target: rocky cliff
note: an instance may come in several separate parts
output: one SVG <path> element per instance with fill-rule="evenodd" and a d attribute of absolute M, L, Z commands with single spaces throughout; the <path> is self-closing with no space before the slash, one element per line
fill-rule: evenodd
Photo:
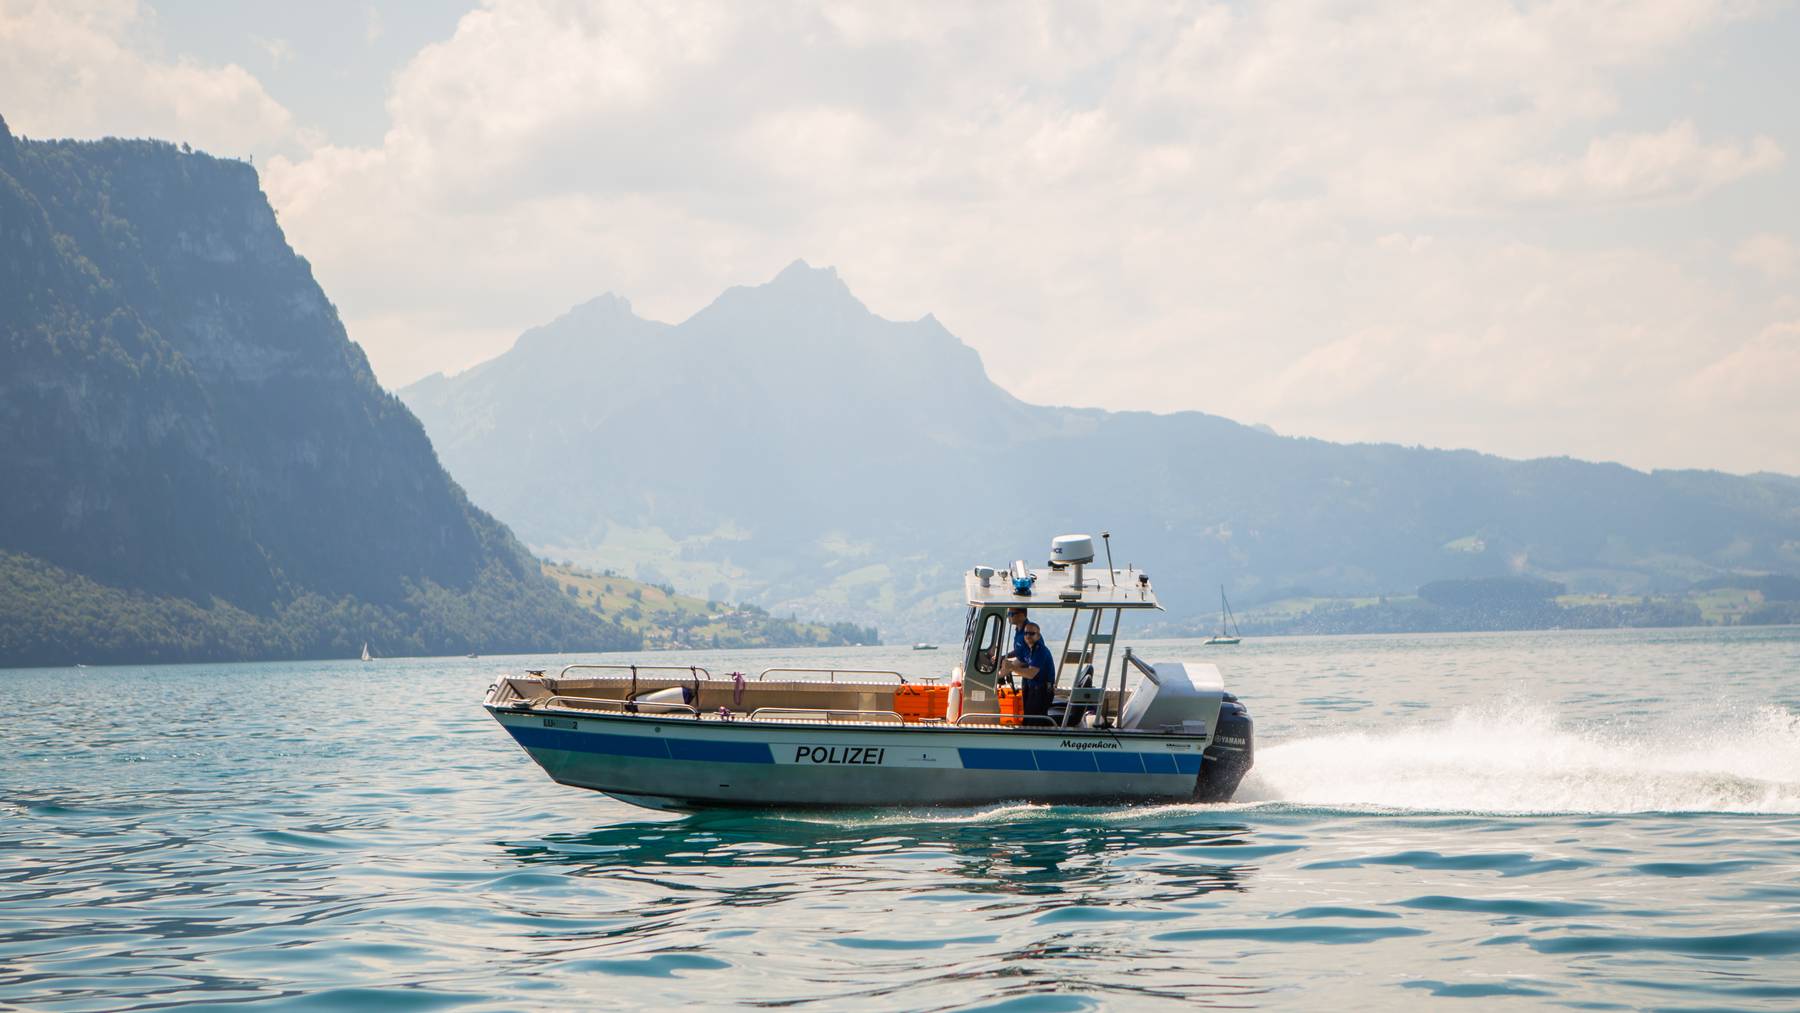
<path fill-rule="evenodd" d="M 46 142 L 15 139 L 0 122 L 0 487 L 0 663 L 343 655 L 368 641 L 385 654 L 620 646 L 632 638 L 564 601 L 505 527 L 473 506 L 440 466 L 421 425 L 398 399 L 381 389 L 305 262 L 289 247 L 251 166 L 152 141 Z"/>

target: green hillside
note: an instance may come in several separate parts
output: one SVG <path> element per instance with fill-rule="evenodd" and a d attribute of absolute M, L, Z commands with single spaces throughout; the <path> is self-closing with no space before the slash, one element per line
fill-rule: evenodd
<path fill-rule="evenodd" d="M 572 566 L 545 562 L 542 570 L 569 598 L 602 619 L 640 637 L 647 649 L 792 647 L 879 644 L 878 629 L 841 622 L 827 624 L 799 622 L 793 618 L 777 618 L 756 605 L 734 605 L 678 594 L 672 586 L 635 581 L 608 571 L 597 573 Z"/>
<path fill-rule="evenodd" d="M 1560 583 L 1527 578 L 1505 577 L 1433 582 L 1420 588 L 1418 594 L 1354 597 L 1291 596 L 1248 605 L 1237 612 L 1238 624 L 1247 635 L 1431 632 L 1644 627 L 1766 625 L 1800 622 L 1800 582 L 1789 577 L 1744 575 L 1709 579 L 1684 590 L 1650 594 L 1572 593 Z M 1217 619 L 1164 624 L 1159 633 L 1191 636 L 1209 634 L 1216 629 Z"/>

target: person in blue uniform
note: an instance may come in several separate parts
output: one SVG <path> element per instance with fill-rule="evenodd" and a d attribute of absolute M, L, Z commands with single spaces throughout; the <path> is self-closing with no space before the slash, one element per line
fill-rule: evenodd
<path fill-rule="evenodd" d="M 1007 616 L 1008 622 L 1013 626 L 1013 648 L 1008 657 L 1020 657 L 1025 650 L 1024 631 L 1028 623 L 1027 610 L 1021 607 L 1008 608 Z"/>
<path fill-rule="evenodd" d="M 1043 642 L 1040 628 L 1036 623 L 1026 622 L 1021 630 L 1022 649 L 1008 663 L 1008 672 L 1019 680 L 1023 696 L 1022 705 L 1024 715 L 1046 715 L 1053 697 L 1055 681 L 1055 666 L 1051 652 Z"/>
<path fill-rule="evenodd" d="M 1011 607 L 1006 612 L 1007 623 L 1011 625 L 1013 634 L 1011 647 L 1003 651 L 998 644 L 984 652 L 982 662 L 987 666 L 980 670 L 987 671 L 996 669 L 1003 673 L 1007 672 L 1015 659 L 1021 656 L 1025 649 L 1024 628 L 1027 623 L 1026 609 L 1021 607 Z"/>

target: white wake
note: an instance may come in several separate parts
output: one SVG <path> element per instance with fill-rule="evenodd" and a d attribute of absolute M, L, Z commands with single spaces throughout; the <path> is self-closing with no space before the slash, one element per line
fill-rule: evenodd
<path fill-rule="evenodd" d="M 1652 728 L 1569 725 L 1547 710 L 1464 711 L 1443 723 L 1322 735 L 1258 747 L 1254 767 L 1237 794 L 1236 801 L 1454 812 L 1709 812 L 1800 813 L 1800 715 L 1769 706 L 1744 716 L 1718 713 L 1697 702 L 1690 725 Z"/>

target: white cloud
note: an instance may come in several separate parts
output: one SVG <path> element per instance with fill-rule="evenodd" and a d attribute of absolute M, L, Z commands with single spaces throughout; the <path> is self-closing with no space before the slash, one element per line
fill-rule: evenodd
<path fill-rule="evenodd" d="M 1735 250 L 1732 258 L 1735 263 L 1751 268 L 1772 279 L 1780 279 L 1793 275 L 1800 266 L 1800 251 L 1793 242 L 1784 236 L 1770 233 L 1759 233 L 1743 241 Z"/>
<path fill-rule="evenodd" d="M 0 3 L 0 89 L 8 122 L 14 131 L 36 137 L 148 136 L 188 142 L 225 156 L 272 149 L 303 150 L 309 140 L 286 109 L 269 96 L 255 77 L 239 65 L 209 66 L 185 59 L 165 59 L 143 52 L 136 37 L 148 15 L 134 2 L 26 2 Z"/>
<path fill-rule="evenodd" d="M 1771 137 L 1758 136 L 1743 144 L 1705 145 L 1691 122 L 1680 122 L 1659 133 L 1614 134 L 1591 141 L 1583 157 L 1572 162 L 1523 167 L 1514 177 L 1516 192 L 1527 199 L 1573 201 L 1588 205 L 1617 201 L 1630 202 L 1692 196 L 1781 165 L 1785 155 Z"/>
<path fill-rule="evenodd" d="M 1744 234 L 1677 233 L 1647 218 L 1790 177 L 1786 100 L 1717 123 L 1686 102 L 1633 90 L 1631 82 L 1661 81 L 1705 33 L 1747 13 L 1730 0 L 1568 4 L 1480 0 L 1387 6 L 1350 2 L 899 5 L 487 1 L 392 78 L 385 139 L 371 148 L 318 145 L 267 161 L 264 180 L 293 242 L 308 257 L 387 383 L 498 353 L 512 335 L 606 289 L 622 292 L 646 315 L 679 320 L 726 286 L 765 279 L 794 257 L 835 265 L 870 306 L 894 318 L 934 313 L 980 350 L 998 380 L 1028 400 L 1156 409 L 1200 408 L 1298 433 L 1474 446 L 1514 454 L 1575 453 L 1638 464 L 1800 469 L 1797 446 L 1741 433 L 1724 385 L 1692 382 L 1795 310 L 1767 285 L 1747 292 L 1708 268 Z M 159 79 L 182 65 L 131 55 L 118 26 L 58 29 L 121 53 L 117 82 Z M 1771 232 L 1738 245 L 1733 260 L 1775 278 L 1793 270 L 1793 248 Z M 263 116 L 206 114 L 240 134 L 296 135 L 271 101 Z M 205 69 L 215 86 L 241 78 L 241 95 L 268 99 L 240 69 Z M 49 124 L 78 100 L 40 98 Z"/>
<path fill-rule="evenodd" d="M 279 67 L 291 61 L 293 57 L 292 47 L 284 39 L 263 37 L 257 36 L 253 41 L 267 56 L 272 66 Z"/>
<path fill-rule="evenodd" d="M 1785 439 L 1800 440 L 1800 398 L 1795 397 L 1800 385 L 1800 319 L 1770 324 L 1749 341 L 1733 349 L 1697 373 L 1686 387 L 1688 398 L 1701 405 L 1748 404 L 1773 410 L 1785 424 Z"/>
<path fill-rule="evenodd" d="M 1734 449 L 1746 445 L 1800 446 L 1800 412 L 1795 392 L 1800 389 L 1800 318 L 1768 325 L 1749 341 L 1733 349 L 1695 375 L 1681 391 L 1686 414 L 1697 425 L 1692 440 L 1714 440 L 1714 454 L 1739 456 L 1746 471 L 1757 455 Z M 1705 427 L 1704 420 L 1724 413 L 1723 425 Z M 1783 461 L 1777 465 L 1791 474 L 1799 470 Z"/>
<path fill-rule="evenodd" d="M 1701 464 L 1750 470 L 1770 466 L 1772 441 L 1720 438 L 1743 408 L 1720 388 L 1692 387 L 1691 378 L 1734 353 L 1757 325 L 1732 290 L 1643 251 L 1560 251 L 1520 243 L 1495 248 L 1465 241 L 1431 244 L 1426 255 L 1370 254 L 1373 267 L 1355 283 L 1365 291 L 1335 297 L 1347 333 L 1247 381 L 1237 398 L 1247 416 L 1279 416 L 1278 427 L 1342 439 L 1410 442 L 1422 417 L 1447 441 L 1524 457 L 1563 454 L 1611 460 L 1643 454 L 1644 439 L 1655 440 L 1655 457 L 1637 457 L 1637 464 Z"/>

